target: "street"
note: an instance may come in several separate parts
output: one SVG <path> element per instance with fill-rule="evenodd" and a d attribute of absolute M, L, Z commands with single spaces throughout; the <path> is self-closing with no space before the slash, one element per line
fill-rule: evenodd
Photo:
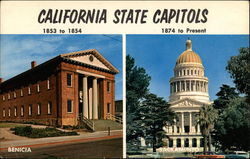
<path fill-rule="evenodd" d="M 108 158 L 112 157 L 117 158 L 122 158 L 122 138 L 115 138 L 117 139 L 113 139 L 98 141 L 90 142 L 86 142 L 80 143 L 82 142 L 72 143 L 62 144 L 50 146 L 37 147 L 31 148 L 32 152 L 7 152 L 7 150 L 1 152 L 0 156 L 2 157 L 13 158 L 63 158 L 94 158 Z"/>

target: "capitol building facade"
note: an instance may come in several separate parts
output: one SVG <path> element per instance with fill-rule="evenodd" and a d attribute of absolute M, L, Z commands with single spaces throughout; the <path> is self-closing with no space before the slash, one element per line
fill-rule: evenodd
<path fill-rule="evenodd" d="M 204 67 L 201 58 L 192 49 L 192 44 L 191 40 L 186 40 L 186 49 L 178 58 L 174 70 L 174 76 L 170 80 L 170 95 L 169 100 L 170 108 L 177 114 L 178 118 L 176 119 L 174 124 L 170 124 L 164 127 L 166 134 L 169 138 L 164 139 L 165 146 L 158 149 L 158 151 L 163 152 L 201 152 L 203 149 L 203 138 L 201 134 L 200 126 L 197 122 L 197 116 L 202 106 L 212 103 L 209 99 L 208 88 L 208 78 L 204 76 Z"/>

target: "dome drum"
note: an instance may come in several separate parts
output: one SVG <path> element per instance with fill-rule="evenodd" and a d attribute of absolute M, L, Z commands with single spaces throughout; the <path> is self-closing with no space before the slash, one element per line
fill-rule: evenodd
<path fill-rule="evenodd" d="M 208 88 L 208 78 L 204 76 L 204 68 L 202 64 L 202 62 L 198 54 L 197 54 L 193 51 L 192 50 L 192 45 L 191 40 L 187 40 L 186 45 L 186 51 L 185 51 L 178 57 L 175 68 L 174 69 L 174 75 L 175 76 L 170 79 L 170 101 L 175 100 L 177 100 L 181 98 L 194 98 L 198 100 L 207 101 L 209 101 Z"/>

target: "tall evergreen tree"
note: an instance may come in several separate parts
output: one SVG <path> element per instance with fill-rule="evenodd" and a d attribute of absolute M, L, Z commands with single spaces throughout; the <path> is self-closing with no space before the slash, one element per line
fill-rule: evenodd
<path fill-rule="evenodd" d="M 249 47 L 247 48 L 240 48 L 239 53 L 240 54 L 236 56 L 232 56 L 230 60 L 229 59 L 228 64 L 226 68 L 231 75 L 231 76 L 234 80 L 236 87 L 240 92 L 240 93 L 244 93 L 247 95 L 248 99 L 248 103 L 250 103 L 250 56 Z"/>
<path fill-rule="evenodd" d="M 145 99 L 142 102 L 138 109 L 139 124 L 141 128 L 141 131 L 142 137 L 146 138 L 152 145 L 153 149 L 153 152 L 156 152 L 156 148 L 162 146 L 162 138 L 166 137 L 163 128 L 167 123 L 172 123 L 174 122 L 174 118 L 176 117 L 174 112 L 169 109 L 170 105 L 162 98 L 158 97 L 154 94 L 150 93 L 151 94 L 146 95 Z"/>
<path fill-rule="evenodd" d="M 215 95 L 219 97 L 215 100 L 214 101 L 214 105 L 213 103 L 214 108 L 219 110 L 219 112 L 223 112 L 223 111 L 228 105 L 231 99 L 234 99 L 239 97 L 239 93 L 237 91 L 236 93 L 236 88 L 228 86 L 228 85 L 223 84 L 220 88 L 220 91 Z"/>
<path fill-rule="evenodd" d="M 127 124 L 126 129 L 127 141 L 128 149 L 130 144 L 130 143 L 135 141 L 136 143 L 137 141 L 137 137 L 141 135 L 139 129 L 138 122 L 136 122 L 136 119 L 138 119 L 137 111 L 140 101 L 148 93 L 148 89 L 150 78 L 150 77 L 146 72 L 144 68 L 136 66 L 135 61 L 131 56 L 127 55 L 126 60 L 126 118 Z M 134 145 L 133 143 L 131 144 Z"/>

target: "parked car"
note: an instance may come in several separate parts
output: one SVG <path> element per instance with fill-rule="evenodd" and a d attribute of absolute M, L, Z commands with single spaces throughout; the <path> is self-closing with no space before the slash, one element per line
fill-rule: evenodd
<path fill-rule="evenodd" d="M 226 155 L 225 158 L 249 158 L 249 153 L 244 151 L 235 151 L 231 153 Z"/>
<path fill-rule="evenodd" d="M 193 157 L 200 159 L 208 159 L 221 158 L 225 158 L 225 155 L 216 154 L 215 152 L 206 152 L 205 155 L 196 155 Z"/>

